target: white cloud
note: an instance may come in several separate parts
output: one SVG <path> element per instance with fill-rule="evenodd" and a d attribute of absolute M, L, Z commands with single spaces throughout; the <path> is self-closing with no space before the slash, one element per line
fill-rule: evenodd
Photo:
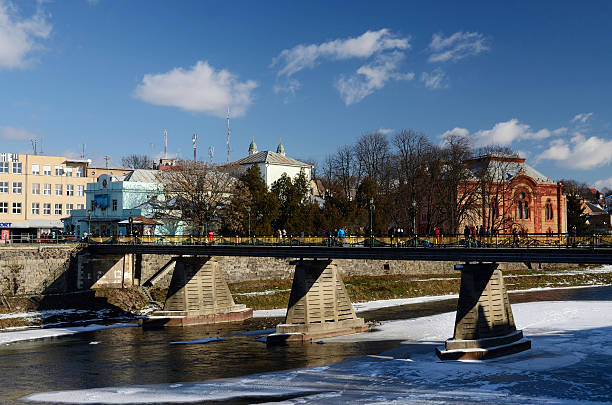
<path fill-rule="evenodd" d="M 422 72 L 420 80 L 424 83 L 425 87 L 433 89 L 440 89 L 449 87 L 447 75 L 440 69 L 435 69 L 430 73 L 426 72 Z"/>
<path fill-rule="evenodd" d="M 488 130 L 482 130 L 475 132 L 472 136 L 476 146 L 495 145 L 506 146 L 511 144 L 516 141 L 528 139 L 531 140 L 539 140 L 551 137 L 552 131 L 544 129 L 534 132 L 531 129 L 529 125 L 520 123 L 517 119 L 514 118 L 508 121 L 498 123 Z"/>
<path fill-rule="evenodd" d="M 380 128 L 375 132 L 378 132 L 384 135 L 388 135 L 392 133 L 393 131 L 393 129 L 385 128 Z"/>
<path fill-rule="evenodd" d="M 599 180 L 594 183 L 594 187 L 600 190 L 605 188 L 612 189 L 612 177 L 609 178 L 600 180 Z"/>
<path fill-rule="evenodd" d="M 38 138 L 37 135 L 25 129 L 21 128 L 17 128 L 8 126 L 3 126 L 5 127 L 0 127 L 0 139 L 12 141 L 21 141 L 33 139 Z"/>
<path fill-rule="evenodd" d="M 575 123 L 579 123 L 586 124 L 586 122 L 590 119 L 593 114 L 593 112 L 589 112 L 591 113 L 583 113 L 575 115 L 571 122 Z"/>
<path fill-rule="evenodd" d="M 41 48 L 40 40 L 46 39 L 50 36 L 52 28 L 45 15 L 39 2 L 35 14 L 28 18 L 21 17 L 17 12 L 17 8 L 10 2 L 0 0 L 0 68 L 14 69 L 26 67 L 30 60 L 29 58 L 32 52 Z"/>
<path fill-rule="evenodd" d="M 335 86 L 344 102 L 347 106 L 359 102 L 369 95 L 385 86 L 388 81 L 393 80 L 412 80 L 414 77 L 414 73 L 397 73 L 398 64 L 404 57 L 403 53 L 395 52 L 390 54 L 380 54 L 371 63 L 361 66 L 354 74 L 347 78 L 342 76 L 336 81 Z"/>
<path fill-rule="evenodd" d="M 284 94 L 285 98 L 284 102 L 287 103 L 291 97 L 294 97 L 296 93 L 301 87 L 301 83 L 297 79 L 293 78 L 288 78 L 285 80 L 277 81 L 274 86 L 273 90 L 275 94 Z"/>
<path fill-rule="evenodd" d="M 440 136 L 444 139 L 449 138 L 447 137 L 454 136 L 465 137 L 469 135 L 469 131 L 466 128 L 456 127 L 451 130 L 445 132 Z"/>
<path fill-rule="evenodd" d="M 595 136 L 587 137 L 577 132 L 569 142 L 562 139 L 557 139 L 550 142 L 548 149 L 538 156 L 538 160 L 553 160 L 562 166 L 577 169 L 582 169 L 586 170 L 606 165 L 612 162 L 612 140 L 606 140 Z"/>
<path fill-rule="evenodd" d="M 488 42 L 484 35 L 476 32 L 463 32 L 459 31 L 448 37 L 444 37 L 443 33 L 437 33 L 433 35 L 428 49 L 432 52 L 428 60 L 430 63 L 451 61 L 455 62 L 468 56 L 475 55 L 490 49 Z"/>
<path fill-rule="evenodd" d="M 341 60 L 356 58 L 366 59 L 377 53 L 394 50 L 406 50 L 410 48 L 410 37 L 401 38 L 393 34 L 387 29 L 382 29 L 378 31 L 368 31 L 356 38 L 338 39 L 320 44 L 298 45 L 290 49 L 283 50 L 278 56 L 273 59 L 272 66 L 280 66 L 278 73 L 279 76 L 283 75 L 290 76 L 306 68 L 312 68 L 318 64 L 322 59 Z"/>
<path fill-rule="evenodd" d="M 199 61 L 190 69 L 176 68 L 166 73 L 154 74 L 145 74 L 141 82 L 134 91 L 134 97 L 143 101 L 156 105 L 177 107 L 187 111 L 206 113 L 216 116 L 225 117 L 228 105 L 231 109 L 233 117 L 245 115 L 246 110 L 252 102 L 252 92 L 257 86 L 257 82 L 250 80 L 243 82 L 238 81 L 235 75 L 226 70 L 216 70 L 205 61 Z"/>

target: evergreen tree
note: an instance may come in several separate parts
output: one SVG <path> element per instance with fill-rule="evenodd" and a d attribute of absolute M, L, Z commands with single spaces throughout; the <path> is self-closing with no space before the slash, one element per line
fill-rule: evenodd
<path fill-rule="evenodd" d="M 269 192 L 257 165 L 253 165 L 241 176 L 240 180 L 244 183 L 250 194 L 249 206 L 251 207 L 251 227 L 253 235 L 271 235 L 275 232 L 272 223 L 276 220 L 278 213 L 279 205 L 278 201 L 273 194 Z"/>

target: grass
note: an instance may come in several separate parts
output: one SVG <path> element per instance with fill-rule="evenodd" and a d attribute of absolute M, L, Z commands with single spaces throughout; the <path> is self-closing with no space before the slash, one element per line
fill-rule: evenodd
<path fill-rule="evenodd" d="M 459 273 L 449 275 L 429 275 L 407 276 L 396 275 L 374 276 L 360 276 L 344 277 L 344 281 L 347 291 L 352 302 L 359 302 L 388 299 L 455 294 L 459 293 L 460 279 Z M 543 288 L 598 285 L 612 285 L 612 273 L 605 273 L 559 274 L 541 275 L 542 271 L 514 271 L 509 275 L 503 276 L 508 290 L 522 290 L 534 288 Z M 262 309 L 285 308 L 289 300 L 291 280 L 260 280 L 236 283 L 229 285 L 236 303 L 244 304 L 253 309 Z M 278 293 L 254 295 L 239 295 L 250 292 L 274 291 L 279 289 Z"/>

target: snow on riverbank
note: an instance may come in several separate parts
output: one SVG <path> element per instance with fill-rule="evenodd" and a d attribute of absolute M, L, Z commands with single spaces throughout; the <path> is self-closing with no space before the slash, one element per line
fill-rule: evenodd
<path fill-rule="evenodd" d="M 69 335 L 80 333 L 112 328 L 127 327 L 133 327 L 138 326 L 138 324 L 132 323 L 118 323 L 120 324 L 104 325 L 99 325 L 95 324 L 84 326 L 79 326 L 63 328 L 33 329 L 18 331 L 4 332 L 0 333 L 0 344 L 8 344 L 22 341 L 31 340 Z"/>
<path fill-rule="evenodd" d="M 517 325 L 532 342 L 531 350 L 511 356 L 484 362 L 439 362 L 434 353 L 434 348 L 452 335 L 455 313 L 449 313 L 414 319 L 386 322 L 373 332 L 326 339 L 326 344 L 364 340 L 402 340 L 400 347 L 377 356 L 367 356 L 317 368 L 292 370 L 196 383 L 168 384 L 102 388 L 33 394 L 27 397 L 28 401 L 75 403 L 148 403 L 152 402 L 183 403 L 244 398 L 277 401 L 284 397 L 283 403 L 327 404 L 348 403 L 362 404 L 383 403 L 490 403 L 513 404 L 536 403 L 553 404 L 612 403 L 612 375 L 608 366 L 612 361 L 612 301 L 571 301 L 567 302 L 537 302 L 512 305 Z"/>

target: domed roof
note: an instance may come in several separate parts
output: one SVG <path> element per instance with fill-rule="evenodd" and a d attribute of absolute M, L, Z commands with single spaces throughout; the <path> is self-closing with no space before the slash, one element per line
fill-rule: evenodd
<path fill-rule="evenodd" d="M 249 146 L 249 155 L 252 155 L 258 152 L 256 143 L 254 141 L 254 137 L 253 137 L 252 141 Z"/>
<path fill-rule="evenodd" d="M 281 139 L 276 151 L 276 153 L 280 154 L 284 156 L 285 156 L 285 151 L 284 147 L 282 143 L 282 139 Z"/>

